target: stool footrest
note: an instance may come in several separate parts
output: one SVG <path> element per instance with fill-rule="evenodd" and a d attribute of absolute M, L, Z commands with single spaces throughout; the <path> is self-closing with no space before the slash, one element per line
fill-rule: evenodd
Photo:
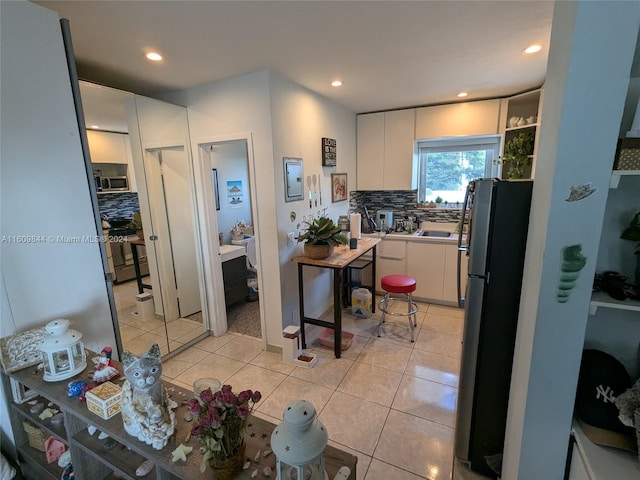
<path fill-rule="evenodd" d="M 417 325 L 417 319 L 416 314 L 419 310 L 417 304 L 413 300 L 411 293 L 409 291 L 405 294 L 387 292 L 379 302 L 379 308 L 382 313 L 380 321 L 378 325 L 377 332 L 378 337 L 380 337 L 380 332 L 382 325 L 386 323 L 386 315 L 395 316 L 404 316 L 408 318 L 411 338 L 411 342 L 414 342 L 415 338 L 414 333 L 414 329 Z M 407 310 L 404 312 L 393 312 L 389 311 L 388 306 L 389 300 L 397 300 L 406 301 Z"/>

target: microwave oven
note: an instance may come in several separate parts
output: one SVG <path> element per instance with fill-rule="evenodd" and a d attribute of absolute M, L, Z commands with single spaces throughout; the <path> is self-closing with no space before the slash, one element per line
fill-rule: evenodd
<path fill-rule="evenodd" d="M 129 185 L 127 176 L 94 176 L 97 192 L 110 192 L 129 191 Z"/>

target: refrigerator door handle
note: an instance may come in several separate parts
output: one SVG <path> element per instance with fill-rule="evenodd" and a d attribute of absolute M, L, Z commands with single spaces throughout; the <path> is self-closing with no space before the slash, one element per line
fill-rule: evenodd
<path fill-rule="evenodd" d="M 468 238 L 467 243 L 464 247 L 462 244 L 463 235 L 468 202 L 473 181 L 467 187 L 463 204 L 459 228 L 457 255 L 457 291 L 458 307 L 463 308 L 464 306 L 464 299 L 462 295 L 461 286 L 462 281 L 461 278 L 461 270 L 462 254 L 463 252 L 468 255 L 469 251 L 468 246 Z"/>

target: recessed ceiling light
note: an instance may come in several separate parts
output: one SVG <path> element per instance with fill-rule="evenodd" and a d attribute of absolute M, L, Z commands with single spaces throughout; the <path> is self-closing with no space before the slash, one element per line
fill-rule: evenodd
<path fill-rule="evenodd" d="M 523 52 L 528 54 L 535 53 L 541 51 L 542 47 L 540 45 L 534 44 L 533 44 L 523 50 Z"/>
<path fill-rule="evenodd" d="M 89 128 L 94 129 L 100 129 L 100 126 L 98 125 L 91 125 L 91 127 Z"/>
<path fill-rule="evenodd" d="M 334 87 L 338 87 L 343 85 L 342 81 L 336 80 L 331 83 L 331 85 Z"/>
<path fill-rule="evenodd" d="M 457 94 L 457 96 L 463 98 L 461 97 L 465 97 L 469 94 L 466 92 L 459 92 L 461 93 Z"/>
<path fill-rule="evenodd" d="M 150 52 L 145 55 L 147 59 L 154 61 L 158 61 L 162 60 L 162 56 L 159 54 L 155 52 Z"/>

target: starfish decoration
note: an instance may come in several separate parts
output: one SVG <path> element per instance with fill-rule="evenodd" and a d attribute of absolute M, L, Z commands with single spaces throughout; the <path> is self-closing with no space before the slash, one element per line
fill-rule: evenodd
<path fill-rule="evenodd" d="M 255 437 L 255 433 L 253 432 L 251 432 L 250 435 L 251 438 L 254 438 Z"/>
<path fill-rule="evenodd" d="M 268 435 L 264 433 L 262 433 L 261 436 L 262 440 L 263 439 L 267 438 Z"/>
<path fill-rule="evenodd" d="M 192 452 L 193 448 L 194 447 L 188 447 L 183 444 L 180 444 L 176 449 L 172 451 L 172 462 L 177 462 L 175 461 L 181 460 L 186 462 L 186 456 Z"/>

